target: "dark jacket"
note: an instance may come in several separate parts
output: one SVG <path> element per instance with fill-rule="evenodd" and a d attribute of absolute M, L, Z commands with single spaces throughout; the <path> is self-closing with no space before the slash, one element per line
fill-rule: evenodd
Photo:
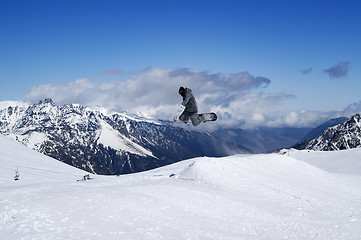
<path fill-rule="evenodd" d="M 192 93 L 192 90 L 188 88 L 185 88 L 185 90 L 183 94 L 182 93 L 183 101 L 181 104 L 181 105 L 185 106 L 185 110 L 189 112 L 198 112 L 197 104 L 195 99 Z"/>

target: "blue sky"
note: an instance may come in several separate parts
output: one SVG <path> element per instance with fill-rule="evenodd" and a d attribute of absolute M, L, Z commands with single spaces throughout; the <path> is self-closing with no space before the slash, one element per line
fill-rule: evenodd
<path fill-rule="evenodd" d="M 361 1 L 286 0 L 282 1 L 241 0 L 237 1 L 221 0 L 214 1 L 188 0 L 170 1 L 61 0 L 34 0 L 30 1 L 0 0 L 0 100 L 32 100 L 46 96 L 42 89 L 53 88 L 53 93 L 48 96 L 54 98 L 68 87 L 91 85 L 95 88 L 111 84 L 117 86 L 134 81 L 152 83 L 146 73 L 153 74 L 157 68 L 163 74 L 183 69 L 182 84 L 190 74 L 200 71 L 205 79 L 204 84 L 220 81 L 216 76 L 229 79 L 240 73 L 249 73 L 247 80 L 262 77 L 268 79 L 267 83 L 246 88 L 238 85 L 239 96 L 232 95 L 240 106 L 256 95 L 254 102 L 261 103 L 261 99 L 275 99 L 273 108 L 267 111 L 295 113 L 300 114 L 304 112 L 342 113 L 351 103 L 357 111 L 361 111 Z M 244 115 L 250 114 L 264 123 L 272 116 L 257 117 L 265 110 L 256 107 L 254 111 L 239 113 Z M 83 104 L 89 103 L 77 94 L 77 98 L 59 99 L 60 104 L 78 101 Z M 192 89 L 201 98 L 217 91 L 205 92 L 200 84 L 192 84 L 200 89 Z M 237 102 L 226 100 L 222 104 L 209 106 L 204 109 L 233 105 Z M 220 87 L 218 91 L 230 91 L 231 86 L 225 89 Z M 176 101 L 166 96 L 163 101 Z M 114 101 L 119 98 L 113 91 Z M 221 99 L 231 99 L 223 94 Z M 168 91 L 175 91 L 170 84 Z M 162 77 L 164 82 L 172 78 Z M 225 86 L 230 82 L 222 81 Z"/>

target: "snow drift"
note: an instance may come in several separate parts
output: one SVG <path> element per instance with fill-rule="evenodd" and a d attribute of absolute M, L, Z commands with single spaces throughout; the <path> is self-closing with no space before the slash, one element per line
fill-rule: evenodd
<path fill-rule="evenodd" d="M 112 176 L 95 176 L 89 181 L 77 181 L 85 172 L 74 168 L 35 152 L 18 143 L 0 135 L 0 238 L 8 240 L 17 239 L 260 239 L 360 239 L 361 231 L 361 170 L 358 164 L 361 154 L 361 149 L 327 153 L 322 157 L 313 151 L 291 151 L 284 154 L 238 155 L 221 158 L 195 158 L 150 171 L 130 175 Z M 19 170 L 21 180 L 13 181 L 15 167 Z M 332 164 L 328 165 L 327 158 Z"/>

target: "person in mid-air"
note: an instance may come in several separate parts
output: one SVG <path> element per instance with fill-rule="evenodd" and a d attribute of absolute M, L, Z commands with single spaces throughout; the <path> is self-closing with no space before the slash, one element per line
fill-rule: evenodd
<path fill-rule="evenodd" d="M 192 90 L 188 88 L 184 87 L 180 87 L 179 89 L 179 93 L 183 98 L 183 102 L 181 103 L 181 107 L 185 109 L 184 110 L 183 113 L 179 116 L 179 120 L 185 123 L 188 123 L 190 119 L 193 125 L 194 126 L 198 126 L 201 122 L 205 122 L 206 120 L 202 114 L 200 115 L 198 114 L 198 110 L 196 101 L 192 93 Z"/>

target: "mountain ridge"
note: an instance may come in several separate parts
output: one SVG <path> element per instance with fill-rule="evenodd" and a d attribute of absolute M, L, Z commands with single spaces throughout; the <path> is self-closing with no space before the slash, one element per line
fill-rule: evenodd
<path fill-rule="evenodd" d="M 350 118 L 343 122 L 326 128 L 319 136 L 315 138 L 310 140 L 306 140 L 294 146 L 294 148 L 299 149 L 306 149 L 320 151 L 335 151 L 348 149 L 357 148 L 361 147 L 361 114 L 357 113 Z"/>
<path fill-rule="evenodd" d="M 162 166 L 192 157 L 205 156 L 225 156 L 231 153 L 251 152 L 247 148 L 219 139 L 207 133 L 201 132 L 193 132 L 174 126 L 169 122 L 153 120 L 128 115 L 124 113 L 114 113 L 110 114 L 77 104 L 58 106 L 50 99 L 46 99 L 35 104 L 26 106 L 22 104 L 11 106 L 0 110 L 0 133 L 8 136 L 44 154 L 92 173 L 99 174 L 124 174 L 147 170 Z"/>

